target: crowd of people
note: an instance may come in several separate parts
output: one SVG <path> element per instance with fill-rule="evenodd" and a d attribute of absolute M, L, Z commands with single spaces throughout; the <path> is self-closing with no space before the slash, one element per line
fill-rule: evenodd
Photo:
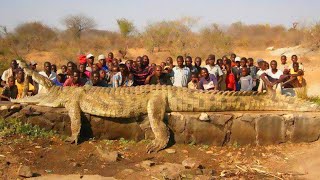
<path fill-rule="evenodd" d="M 295 54 L 291 56 L 292 64 L 288 63 L 285 55 L 281 56 L 281 62 L 280 66 L 274 59 L 269 63 L 261 59 L 254 60 L 253 58 L 237 57 L 235 53 L 216 60 L 216 55 L 210 54 L 204 63 L 200 57 L 193 58 L 190 56 L 177 56 L 175 65 L 172 57 L 169 57 L 158 65 L 154 63 L 150 64 L 148 55 L 139 56 L 134 60 L 127 60 L 124 62 L 115 58 L 111 51 L 107 57 L 102 54 L 97 57 L 97 63 L 94 54 L 80 55 L 77 63 L 70 61 L 58 69 L 56 65 L 49 62 L 44 62 L 43 69 L 39 74 L 49 79 L 57 86 L 81 86 L 88 85 L 112 88 L 136 86 L 151 84 L 170 85 L 180 87 L 187 87 L 191 89 L 230 91 L 252 91 L 281 90 L 281 88 L 293 88 L 305 86 L 304 71 L 302 64 L 298 62 L 298 58 Z M 23 70 L 19 68 L 16 60 L 12 60 L 10 68 L 3 72 L 1 79 L 1 84 L 3 90 L 0 96 L 2 100 L 10 100 L 10 98 L 21 98 L 25 96 L 26 88 L 29 92 L 28 95 L 34 95 L 40 93 L 46 93 L 46 89 L 35 81 L 30 77 L 25 75 Z M 28 64 L 33 71 L 38 71 L 37 62 L 32 61 Z"/>

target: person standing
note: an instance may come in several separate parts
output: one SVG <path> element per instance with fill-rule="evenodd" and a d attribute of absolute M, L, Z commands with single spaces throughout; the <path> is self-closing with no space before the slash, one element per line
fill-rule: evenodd
<path fill-rule="evenodd" d="M 173 85 L 173 86 L 180 87 L 188 87 L 188 83 L 191 77 L 191 73 L 189 68 L 184 66 L 184 60 L 182 56 L 181 55 L 177 57 L 177 66 L 176 66 L 172 69 Z"/>
<path fill-rule="evenodd" d="M 4 71 L 1 77 L 2 81 L 1 82 L 1 86 L 6 86 L 7 82 L 8 82 L 8 78 L 12 76 L 13 77 L 15 77 L 16 73 L 17 73 L 18 65 L 16 60 L 12 60 L 10 66 L 10 68 Z"/>
<path fill-rule="evenodd" d="M 45 62 L 44 65 L 44 70 L 38 73 L 41 75 L 52 81 L 52 82 L 56 81 L 56 73 L 52 71 L 52 67 L 50 62 Z M 43 93 L 47 93 L 48 92 L 47 89 L 46 89 L 40 84 L 39 83 L 39 88 L 38 92 L 39 94 Z"/>

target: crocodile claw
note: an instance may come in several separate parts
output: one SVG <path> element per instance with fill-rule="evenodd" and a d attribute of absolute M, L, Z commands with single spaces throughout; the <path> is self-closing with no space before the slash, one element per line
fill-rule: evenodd
<path fill-rule="evenodd" d="M 69 142 L 70 144 L 74 144 L 73 143 L 77 145 L 78 143 L 78 138 L 71 136 L 72 137 L 68 137 L 65 141 L 65 142 Z"/>
<path fill-rule="evenodd" d="M 153 140 L 152 143 L 150 143 L 147 147 L 147 153 L 157 152 L 163 149 L 167 146 L 167 141 L 165 140 Z"/>

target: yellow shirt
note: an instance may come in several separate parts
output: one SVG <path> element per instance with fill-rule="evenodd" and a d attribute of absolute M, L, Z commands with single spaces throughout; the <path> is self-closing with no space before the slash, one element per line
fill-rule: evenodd
<path fill-rule="evenodd" d="M 299 75 L 301 76 L 297 76 L 297 79 L 300 84 L 304 83 L 303 82 L 303 75 Z M 292 75 L 297 74 L 299 73 L 297 72 L 295 72 L 294 69 L 290 69 L 290 74 L 294 74 Z"/>
<path fill-rule="evenodd" d="M 22 98 L 22 96 L 24 88 L 24 83 L 18 83 L 16 79 L 15 83 L 17 87 L 18 91 L 17 99 Z M 34 90 L 34 86 L 33 85 L 29 83 L 29 90 L 27 91 L 33 91 Z"/>

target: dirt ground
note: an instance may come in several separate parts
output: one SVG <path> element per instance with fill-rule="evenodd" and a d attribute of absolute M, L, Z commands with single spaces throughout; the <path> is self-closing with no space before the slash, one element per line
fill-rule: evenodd
<path fill-rule="evenodd" d="M 90 175 L 101 175 L 98 177 L 112 177 L 118 179 L 163 179 L 164 176 L 169 177 L 187 179 L 231 178 L 232 179 L 260 179 L 264 178 L 275 179 L 317 179 L 320 174 L 318 170 L 320 166 L 320 143 L 284 144 L 273 146 L 251 146 L 239 147 L 236 145 L 225 147 L 218 147 L 203 145 L 185 145 L 177 144 L 168 148 L 174 152 L 168 152 L 164 150 L 157 153 L 147 154 L 145 150 L 148 142 L 144 141 L 140 142 L 132 142 L 121 139 L 116 141 L 104 140 L 92 140 L 86 141 L 78 145 L 71 145 L 58 138 L 46 139 L 36 139 L 32 140 L 26 137 L 20 136 L 14 136 L 0 139 L 0 179 L 15 179 L 20 178 L 17 173 L 20 166 L 25 165 L 31 168 L 33 175 L 39 178 L 51 177 L 55 180 L 57 175 L 75 175 L 72 179 L 76 177 L 85 177 L 86 175 L 89 180 Z M 179 170 L 182 163 L 186 158 L 196 158 L 200 168 Z M 108 154 L 110 152 L 119 152 L 120 158 L 115 161 L 111 161 L 105 158 L 104 154 Z M 156 164 L 150 167 L 143 166 L 143 162 L 149 160 Z M 65 176 L 59 176 L 60 179 Z"/>

